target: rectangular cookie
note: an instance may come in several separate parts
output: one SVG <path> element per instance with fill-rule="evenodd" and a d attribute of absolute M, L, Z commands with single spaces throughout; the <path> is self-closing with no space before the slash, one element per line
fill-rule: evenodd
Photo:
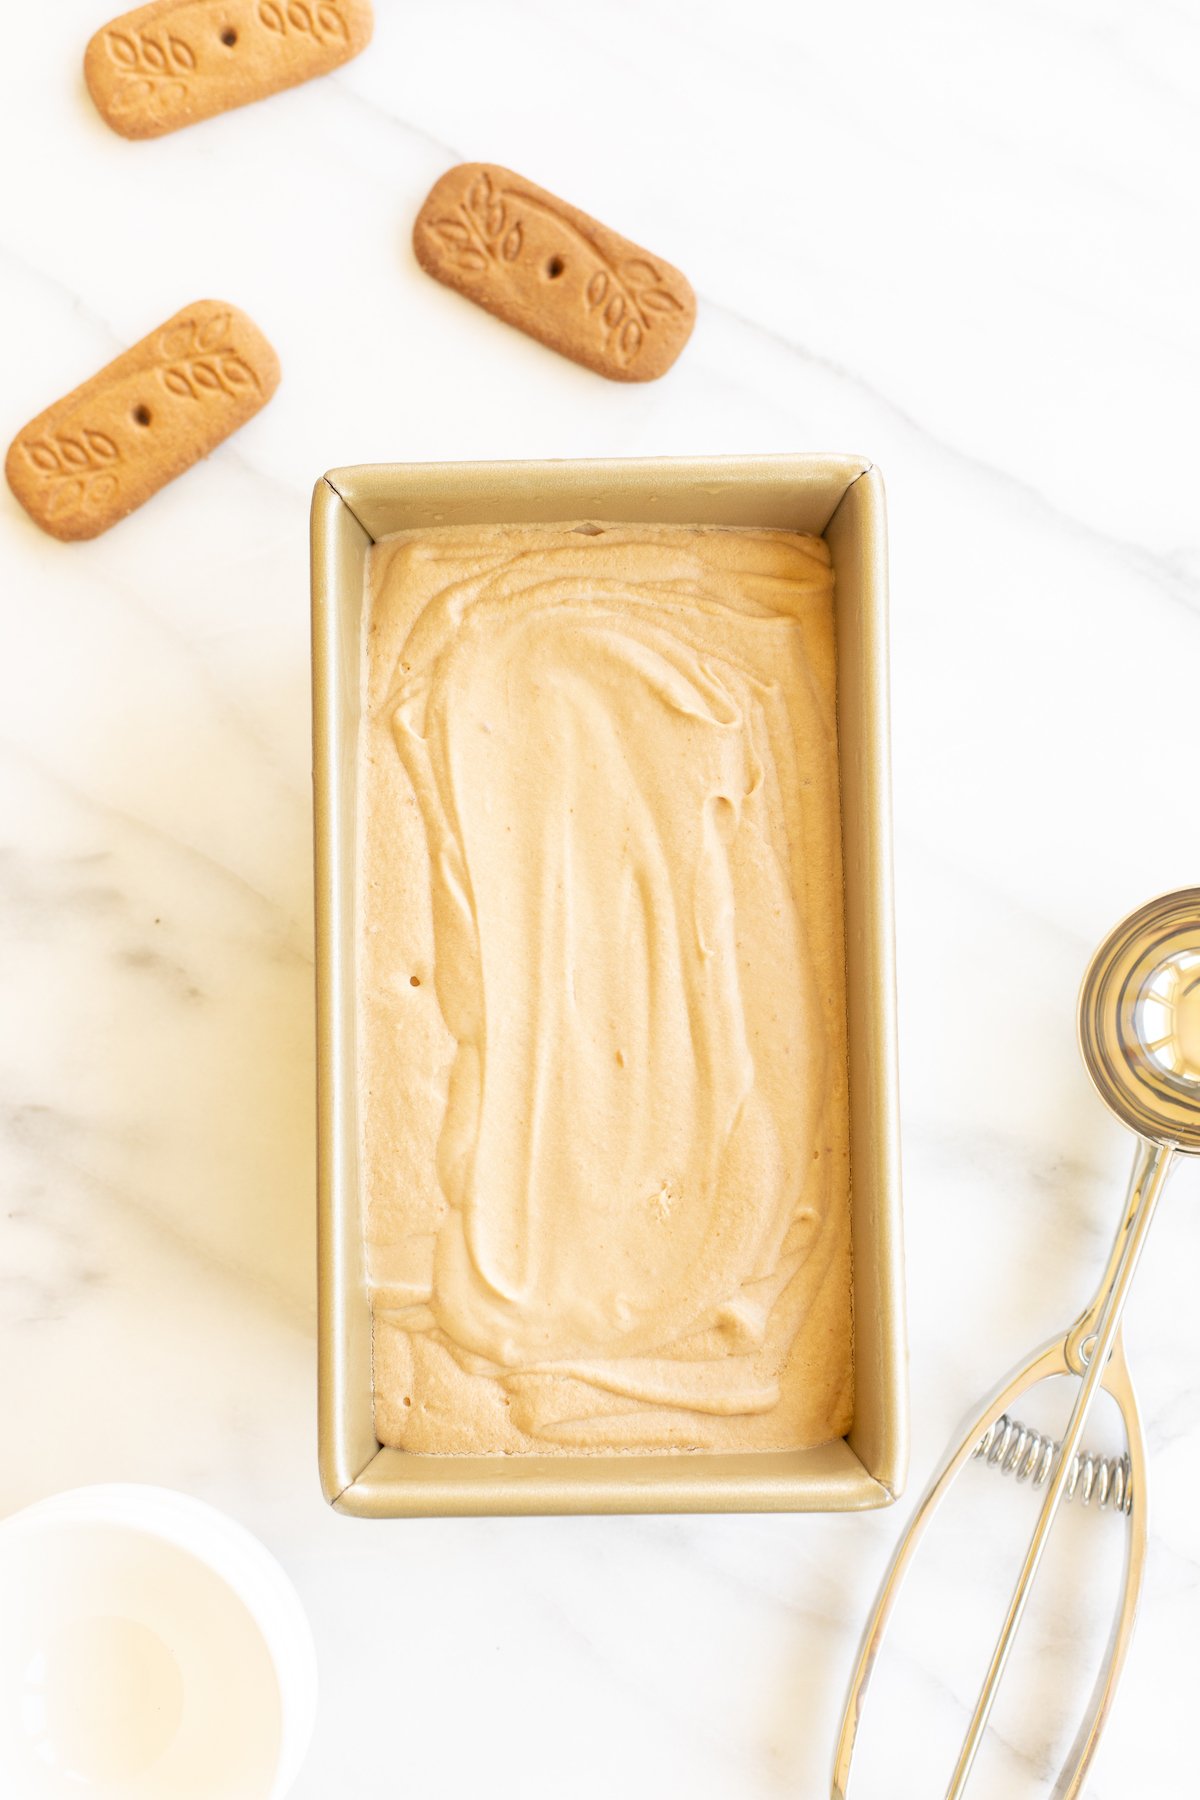
<path fill-rule="evenodd" d="M 29 423 L 15 438 L 7 453 L 5 471 L 10 489 L 37 525 L 60 540 L 88 539 L 102 533 L 207 454 L 263 407 L 277 388 L 281 371 L 273 348 L 246 313 L 221 301 L 203 300 L 185 308 Z"/>
<path fill-rule="evenodd" d="M 370 0 L 154 0 L 106 24 L 89 42 L 83 63 L 87 85 L 101 116 L 115 131 L 129 138 L 152 138 L 323 75 L 358 54 L 372 37 L 373 15 Z"/>
<path fill-rule="evenodd" d="M 419 264 L 433 277 L 550 348 L 612 380 L 634 382 L 655 379 L 670 369 L 691 334 L 697 309 L 693 289 L 680 271 L 538 186 L 498 165 L 467 163 L 453 168 L 434 185 L 415 222 L 412 244 Z"/>

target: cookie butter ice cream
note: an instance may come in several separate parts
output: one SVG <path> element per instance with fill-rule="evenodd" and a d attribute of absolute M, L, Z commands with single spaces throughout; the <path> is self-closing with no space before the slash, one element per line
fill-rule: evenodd
<path fill-rule="evenodd" d="M 832 573 L 823 541 L 777 530 L 573 525 L 412 530 L 371 549 L 360 779 L 362 1139 L 373 1306 L 376 1428 L 382 1443 L 431 1453 L 783 1449 L 840 1436 L 850 1425 L 852 1355 L 845 1031 Z"/>

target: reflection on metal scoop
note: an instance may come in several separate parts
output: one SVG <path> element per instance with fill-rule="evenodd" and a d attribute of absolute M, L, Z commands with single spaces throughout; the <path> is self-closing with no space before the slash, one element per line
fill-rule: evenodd
<path fill-rule="evenodd" d="M 1079 1038 L 1086 1067 L 1103 1100 L 1122 1122 L 1150 1142 L 1191 1153 L 1200 1152 L 1200 889 L 1190 889 L 1152 901 L 1118 926 L 1097 952 L 1085 976 L 1079 1003 Z"/>
<path fill-rule="evenodd" d="M 1125 1211 L 1097 1294 L 1066 1335 L 1044 1347 L 994 1394 L 929 1487 L 893 1557 L 862 1642 L 843 1716 L 833 1772 L 833 1800 L 847 1800 L 851 1761 L 865 1694 L 903 1575 L 931 1518 L 959 1471 L 1020 1395 L 1048 1376 L 1072 1374 L 1082 1382 L 1065 1431 L 1055 1455 L 1036 1527 L 946 1793 L 946 1800 L 961 1800 L 1059 1507 L 1077 1476 L 1083 1431 L 1099 1388 L 1110 1392 L 1123 1416 L 1128 1446 L 1128 1525 L 1122 1598 L 1097 1686 L 1055 1791 L 1056 1800 L 1071 1800 L 1079 1794 L 1108 1713 L 1130 1640 L 1143 1572 L 1147 1535 L 1145 1445 L 1120 1333 L 1122 1313 L 1159 1197 L 1178 1153 L 1200 1153 L 1200 887 L 1155 899 L 1123 921 L 1097 950 L 1084 977 L 1077 1024 L 1084 1063 L 1103 1101 L 1139 1138 Z"/>

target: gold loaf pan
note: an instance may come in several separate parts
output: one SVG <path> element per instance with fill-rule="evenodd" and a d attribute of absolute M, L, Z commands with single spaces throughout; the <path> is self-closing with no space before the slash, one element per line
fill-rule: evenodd
<path fill-rule="evenodd" d="M 885 514 L 881 478 L 867 461 L 850 455 L 787 455 L 706 459 L 361 465 L 331 471 L 316 484 L 312 513 L 312 578 L 319 1151 L 319 1456 L 323 1491 L 335 1509 L 359 1517 L 466 1515 L 861 1510 L 890 1504 L 902 1487 L 907 1461 L 907 1398 L 898 1140 L 890 822 Z M 478 1457 L 416 1455 L 380 1446 L 373 1430 L 371 1325 L 358 1163 L 356 1007 L 356 783 L 365 556 L 373 541 L 403 529 L 456 524 L 552 522 L 580 518 L 615 522 L 777 527 L 824 535 L 834 563 L 848 996 L 855 1363 L 854 1425 L 845 1439 L 801 1452 Z"/>

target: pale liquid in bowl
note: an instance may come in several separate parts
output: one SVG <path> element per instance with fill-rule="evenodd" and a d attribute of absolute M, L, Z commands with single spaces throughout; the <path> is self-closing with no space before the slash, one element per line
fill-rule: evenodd
<path fill-rule="evenodd" d="M 159 1539 L 112 1524 L 50 1529 L 3 1547 L 0 1573 L 0 1793 L 32 1800 L 267 1800 L 273 1789 L 281 1742 L 281 1705 L 276 1671 L 253 1619 L 236 1594 L 198 1558 Z"/>
<path fill-rule="evenodd" d="M 179 1728 L 185 1694 L 179 1660 L 157 1633 L 129 1618 L 96 1616 L 73 1620 L 62 1628 L 47 1649 L 36 1651 L 26 1669 L 22 1709 L 27 1731 L 45 1765 L 80 1783 L 96 1785 L 128 1780 L 143 1773 L 163 1756 Z"/>

